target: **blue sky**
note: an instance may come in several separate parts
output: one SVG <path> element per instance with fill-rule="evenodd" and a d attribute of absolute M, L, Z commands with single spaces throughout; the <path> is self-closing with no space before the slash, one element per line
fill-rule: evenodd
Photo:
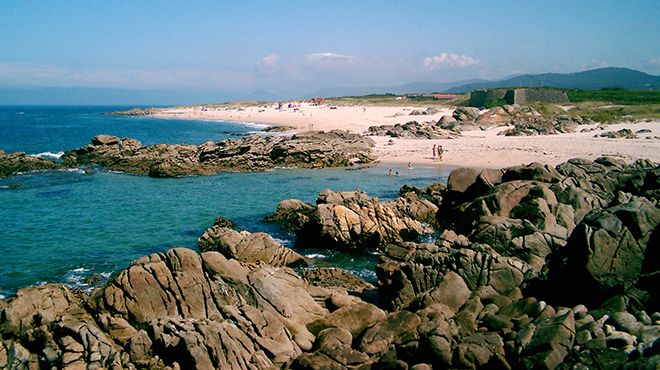
<path fill-rule="evenodd" d="M 660 1 L 244 1 L 50 1 L 2 0 L 0 11 L 0 87 L 96 87 L 157 90 L 179 90 L 183 95 L 208 91 L 239 95 L 259 89 L 308 93 L 327 86 L 356 86 L 393 85 L 416 81 L 442 82 L 476 78 L 499 78 L 518 73 L 572 72 L 604 66 L 618 66 L 638 69 L 653 74 L 660 74 Z"/>

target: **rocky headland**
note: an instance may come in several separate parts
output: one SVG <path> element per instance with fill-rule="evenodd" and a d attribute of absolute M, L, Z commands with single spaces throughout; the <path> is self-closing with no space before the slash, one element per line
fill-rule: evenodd
<path fill-rule="evenodd" d="M 378 301 L 365 301 L 355 293 L 371 287 L 343 271 L 305 267 L 307 260 L 263 233 L 235 232 L 228 221 L 219 219 L 198 241 L 201 252 L 178 248 L 140 258 L 89 295 L 55 283 L 21 289 L 16 296 L 0 302 L 0 368 L 159 368 L 163 369 L 214 368 L 369 369 L 478 369 L 656 369 L 660 360 L 660 317 L 658 301 L 660 228 L 660 165 L 645 160 L 629 164 L 605 156 L 595 161 L 575 159 L 554 167 L 536 163 L 498 170 L 455 169 L 446 184 L 436 184 L 423 189 L 404 187 L 398 199 L 384 203 L 359 191 L 344 193 L 323 190 L 315 204 L 284 200 L 269 219 L 298 234 L 300 248 L 328 243 L 330 247 L 382 251 L 377 270 Z M 439 235 L 434 242 L 421 242 L 415 237 L 434 231 Z"/>
<path fill-rule="evenodd" d="M 118 116 L 130 116 L 134 117 L 143 116 L 147 116 L 155 114 L 161 111 L 160 110 L 159 108 L 134 108 L 129 110 L 123 111 L 114 111 L 107 114 Z"/>
<path fill-rule="evenodd" d="M 338 130 L 334 130 L 327 132 L 308 132 L 287 136 L 268 136 L 252 135 L 237 139 L 228 139 L 217 142 L 209 142 L 199 145 L 162 144 L 147 146 L 132 138 L 120 138 L 108 135 L 99 135 L 93 138 L 91 144 L 65 153 L 62 158 L 66 166 L 99 165 L 110 170 L 160 177 L 170 177 L 194 175 L 213 175 L 220 171 L 262 171 L 278 167 L 317 168 L 334 167 L 345 167 L 373 162 L 376 158 L 371 152 L 371 147 L 375 144 L 368 138 Z"/>

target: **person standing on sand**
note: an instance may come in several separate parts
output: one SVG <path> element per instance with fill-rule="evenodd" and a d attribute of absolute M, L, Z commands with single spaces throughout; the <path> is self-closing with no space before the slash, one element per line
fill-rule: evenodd
<path fill-rule="evenodd" d="M 432 155 L 435 160 L 436 157 L 436 144 L 434 144 L 432 150 Z"/>
<path fill-rule="evenodd" d="M 438 158 L 440 160 L 442 160 L 442 156 L 444 152 L 442 145 L 440 145 L 437 150 Z"/>

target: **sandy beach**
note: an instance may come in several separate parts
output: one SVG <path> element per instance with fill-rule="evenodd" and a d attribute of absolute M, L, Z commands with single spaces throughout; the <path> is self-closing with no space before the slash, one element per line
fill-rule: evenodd
<path fill-rule="evenodd" d="M 463 166 L 483 168 L 501 168 L 535 161 L 555 165 L 576 157 L 593 159 L 606 155 L 629 161 L 640 159 L 660 160 L 660 120 L 649 122 L 612 124 L 598 129 L 596 124 L 579 126 L 577 132 L 565 134 L 509 137 L 497 134 L 507 127 L 499 127 L 488 130 L 464 131 L 459 139 L 436 140 L 406 139 L 383 137 L 373 137 L 376 143 L 375 151 L 382 163 L 405 164 L 410 162 L 414 166 Z M 314 106 L 303 103 L 299 106 L 279 109 L 273 106 L 220 108 L 190 107 L 164 109 L 153 116 L 164 118 L 246 122 L 293 127 L 297 131 L 340 129 L 363 134 L 369 126 L 402 123 L 414 120 L 419 122 L 436 121 L 444 115 L 451 115 L 453 108 L 444 108 L 432 115 L 409 115 L 420 107 L 403 107 L 339 106 L 332 108 L 326 105 Z M 612 139 L 594 136 L 607 131 L 617 131 L 623 128 L 629 128 L 634 132 L 644 129 L 651 130 L 650 133 L 640 133 L 638 139 Z M 433 145 L 442 145 L 444 150 L 442 162 L 432 157 Z"/>

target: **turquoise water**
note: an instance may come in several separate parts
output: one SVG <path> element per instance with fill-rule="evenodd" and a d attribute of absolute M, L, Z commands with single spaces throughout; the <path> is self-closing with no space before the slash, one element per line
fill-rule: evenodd
<path fill-rule="evenodd" d="M 339 191 L 361 189 L 382 199 L 393 199 L 403 184 L 423 186 L 446 179 L 447 171 L 440 168 L 391 168 L 401 173 L 400 177 L 386 176 L 388 168 L 373 167 L 361 170 L 328 169 L 324 170 L 277 170 L 260 173 L 222 173 L 215 176 L 160 179 L 101 171 L 89 175 L 77 170 L 32 173 L 0 181 L 0 252 L 4 256 L 0 269 L 0 295 L 6 296 L 25 286 L 47 282 L 62 282 L 87 289 L 97 281 L 86 281 L 91 275 L 105 279 L 137 257 L 177 246 L 196 248 L 196 240 L 218 215 L 233 219 L 243 230 L 268 232 L 289 245 L 293 244 L 293 236 L 261 221 L 282 199 L 293 198 L 313 202 L 320 191 L 327 188 Z M 198 143 L 238 136 L 255 130 L 254 126 L 230 123 L 154 119 L 106 116 L 102 113 L 119 108 L 95 107 L 38 108 L 0 107 L 0 148 L 9 151 L 19 150 L 34 154 L 47 152 L 56 153 L 86 144 L 93 135 L 104 133 L 134 137 L 148 144 L 161 142 L 174 143 Z M 373 271 L 376 255 L 345 254 L 325 250 L 320 244 L 317 249 L 301 251 L 313 256 L 317 265 L 339 265 L 370 279 L 374 278 Z"/>

